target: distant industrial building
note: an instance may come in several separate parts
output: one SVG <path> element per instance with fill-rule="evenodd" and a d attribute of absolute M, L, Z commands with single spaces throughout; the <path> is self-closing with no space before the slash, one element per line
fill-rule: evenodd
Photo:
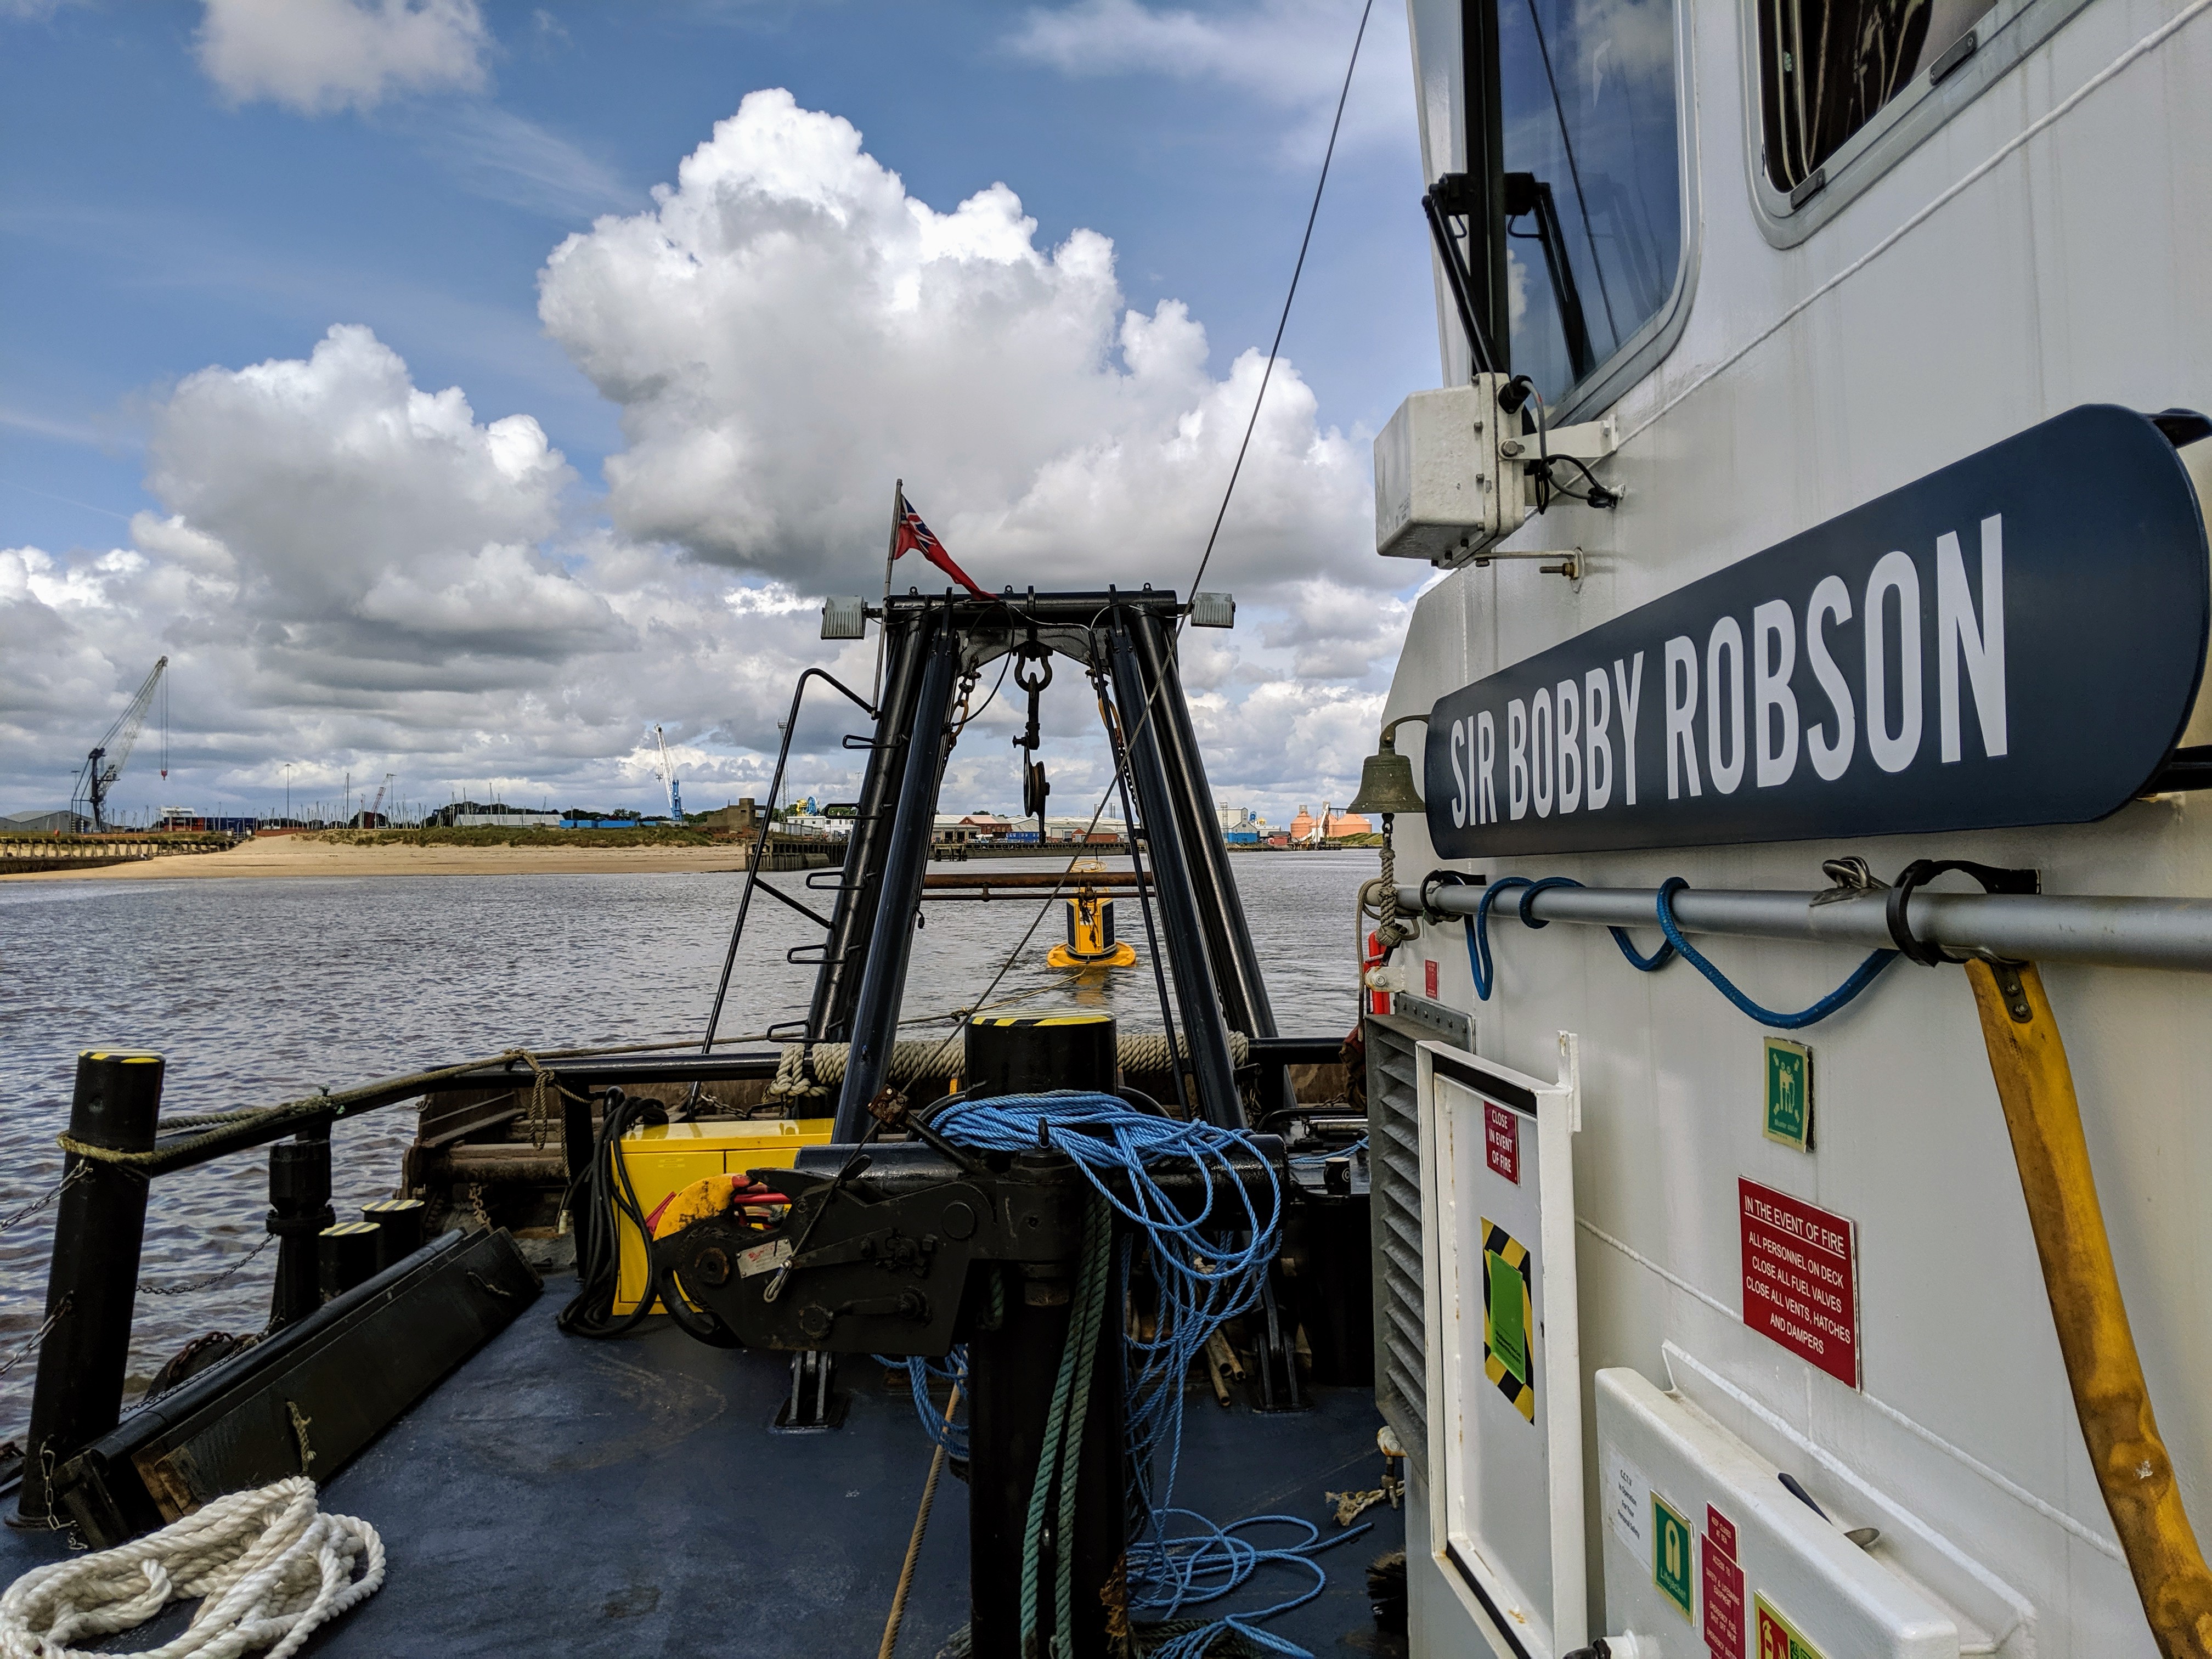
<path fill-rule="evenodd" d="M 1249 807 L 1238 809 L 1218 809 L 1217 815 L 1224 842 L 1231 846 L 1256 846 L 1265 844 L 1268 838 L 1269 827 L 1267 820 L 1258 816 Z"/>
<path fill-rule="evenodd" d="M 1325 841 L 1374 834 L 1373 825 L 1364 815 L 1347 811 L 1339 812 L 1326 802 L 1318 818 L 1310 814 L 1305 805 L 1300 805 L 1290 827 L 1289 839 L 1291 845 L 1318 844 Z"/>
<path fill-rule="evenodd" d="M 554 811 L 518 808 L 499 802 L 485 804 L 462 799 L 436 809 L 425 815 L 423 825 L 459 828 L 483 827 L 559 827 L 561 814 Z"/>
<path fill-rule="evenodd" d="M 759 831 L 761 814 L 756 799 L 748 797 L 739 799 L 736 803 L 707 813 L 690 816 L 690 821 L 694 826 L 714 832 L 746 836 L 756 836 Z"/>
<path fill-rule="evenodd" d="M 494 810 L 479 812 L 455 812 L 451 818 L 451 826 L 458 828 L 490 827 L 508 828 L 541 828 L 556 829 L 562 827 L 562 815 L 557 811 L 520 810 L 510 811 Z"/>
<path fill-rule="evenodd" d="M 0 833 L 28 834 L 73 834 L 88 832 L 92 827 L 90 818 L 64 809 L 41 811 L 31 811 L 0 816 Z"/>
<path fill-rule="evenodd" d="M 210 816 L 197 814 L 188 807 L 169 806 L 162 809 L 161 817 L 155 828 L 160 831 L 224 834 L 242 837 L 253 836 L 260 821 L 251 816 Z"/>
<path fill-rule="evenodd" d="M 986 844 L 1006 840 L 1014 828 L 1013 823 L 1003 817 L 990 813 L 971 813 L 957 817 L 939 814 L 934 821 L 933 839 L 939 845 Z"/>

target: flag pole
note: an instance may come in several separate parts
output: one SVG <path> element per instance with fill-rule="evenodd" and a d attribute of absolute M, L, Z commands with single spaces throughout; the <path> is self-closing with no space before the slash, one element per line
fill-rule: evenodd
<path fill-rule="evenodd" d="M 902 478 L 896 481 L 890 531 L 887 548 L 884 594 L 884 611 L 878 630 L 878 647 L 871 702 L 880 708 L 893 568 L 897 553 L 899 530 L 904 510 Z"/>

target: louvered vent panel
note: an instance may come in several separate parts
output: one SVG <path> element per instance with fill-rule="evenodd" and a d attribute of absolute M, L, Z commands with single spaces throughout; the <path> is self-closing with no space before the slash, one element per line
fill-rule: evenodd
<path fill-rule="evenodd" d="M 1378 1407 L 1418 1468 L 1426 1468 L 1426 1374 L 1417 1094 L 1414 1037 L 1371 1018 L 1365 1025 L 1376 1315 L 1376 1388 Z"/>

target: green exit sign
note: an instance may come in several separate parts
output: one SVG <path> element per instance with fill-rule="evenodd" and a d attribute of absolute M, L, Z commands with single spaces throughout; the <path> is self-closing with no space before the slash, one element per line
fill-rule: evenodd
<path fill-rule="evenodd" d="M 1764 1082 L 1764 1133 L 1767 1138 L 1806 1152 L 1813 1150 L 1812 1052 L 1807 1045 L 1770 1036 L 1765 1042 Z"/>
<path fill-rule="evenodd" d="M 1692 1582 L 1691 1573 L 1693 1533 L 1687 1521 L 1656 1492 L 1652 1493 L 1653 1582 L 1686 1620 L 1694 1620 Z"/>

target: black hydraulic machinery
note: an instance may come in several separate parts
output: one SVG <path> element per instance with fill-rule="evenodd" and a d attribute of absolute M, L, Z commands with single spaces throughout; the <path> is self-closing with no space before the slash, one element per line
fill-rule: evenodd
<path fill-rule="evenodd" d="M 1023 1565 L 1037 1483 L 1068 1480 L 1066 1465 L 1044 1466 L 1049 1403 L 1080 1298 L 1074 1296 L 1087 1228 L 1105 1208 L 1072 1157 L 1054 1148 L 977 1153 L 952 1144 L 930 1126 L 942 1102 L 913 1107 L 885 1090 L 869 1120 L 871 1137 L 890 1128 L 909 1138 L 807 1148 L 793 1168 L 750 1171 L 762 1197 L 733 1196 L 729 1212 L 697 1221 L 655 1244 L 658 1267 L 744 1346 L 809 1353 L 945 1355 L 964 1343 L 967 1362 L 972 1652 L 980 1659 L 1020 1659 Z M 1120 1565 L 1129 1540 L 1121 1364 L 1098 1364 L 1093 1375 L 1073 1477 L 1081 1493 L 1070 1537 L 1048 1531 L 1041 1547 L 1052 1571 L 1067 1550 L 1077 1589 L 1066 1628 L 1054 1627 L 1052 1651 L 1076 1659 L 1104 1659 L 1127 1617 Z M 1099 1016 L 1050 1053 L 1038 1050 L 1036 1027 L 979 1019 L 967 1030 L 969 1075 L 1005 1082 L 1014 1092 L 1054 1087 L 1109 1092 L 1115 1071 L 1112 1021 Z M 1167 1164 L 1149 1173 L 1189 1220 L 1237 1212 L 1237 1198 L 1218 1188 L 1234 1180 L 1251 1205 L 1269 1211 L 1286 1177 L 1280 1139 L 1256 1134 L 1228 1170 Z M 1103 1328 L 1119 1330 L 1118 1304 Z"/>
<path fill-rule="evenodd" d="M 881 625 L 882 666 L 874 704 L 834 680 L 830 683 L 872 717 L 873 731 L 843 739 L 867 757 L 842 867 L 806 878 L 807 888 L 834 894 L 826 916 L 765 880 L 757 857 L 749 875 L 715 1006 L 718 1017 L 753 892 L 763 890 L 824 929 L 823 941 L 791 951 L 789 959 L 817 969 L 808 1013 L 770 1033 L 800 1046 L 803 1074 L 819 1045 L 845 1045 L 831 1141 L 852 1148 L 877 1127 L 870 1113 L 890 1084 L 945 765 L 993 664 L 1028 703 L 1019 736 L 1024 807 L 1047 853 L 1041 702 L 1057 656 L 1078 665 L 1096 692 L 1116 774 L 1114 797 L 1121 809 L 1171 1056 L 1164 1101 L 1221 1129 L 1282 1127 L 1298 1115 L 1275 1018 L 1205 770 L 1177 664 L 1177 628 L 1186 617 L 1234 616 L 1224 595 L 1186 604 L 1172 592 L 1147 588 L 1080 592 L 908 592 L 865 608 Z M 1264 1409 L 1304 1408 L 1296 1340 L 1310 1295 L 1286 1281 L 1266 1288 L 1260 1334 L 1259 1396 Z M 800 1349 L 785 1427 L 828 1427 L 838 1412 L 828 1355 L 848 1345 L 793 1328 L 782 1334 Z M 773 810 L 800 706 L 795 698 L 769 804 Z M 942 1288 L 901 1285 L 949 1320 Z M 905 1146 L 869 1152 L 875 1159 L 923 1156 Z M 837 1328 L 857 1316 L 823 1304 Z M 907 1317 L 878 1309 L 870 1320 Z"/>
<path fill-rule="evenodd" d="M 1175 627 L 1186 607 L 1171 591 L 1096 592 L 892 596 L 880 611 L 884 667 L 871 734 L 845 739 L 868 756 L 842 868 L 809 884 L 835 889 L 830 915 L 807 911 L 828 937 L 792 954 L 817 969 L 807 1017 L 775 1033 L 809 1047 L 830 1042 L 851 1045 L 836 1109 L 836 1140 L 854 1142 L 866 1125 L 866 1108 L 887 1079 L 942 781 L 963 708 L 988 666 L 1003 658 L 1030 708 L 1022 736 L 1024 809 L 1043 830 L 1046 793 L 1036 710 L 1055 655 L 1077 662 L 1110 696 L 1116 759 L 1138 818 L 1129 830 L 1149 864 L 1175 992 L 1173 1025 L 1200 1115 L 1221 1127 L 1236 1127 L 1291 1103 L 1283 1066 L 1266 1062 L 1239 1079 L 1230 1033 L 1261 1041 L 1279 1036 L 1198 749 L 1176 662 Z"/>

